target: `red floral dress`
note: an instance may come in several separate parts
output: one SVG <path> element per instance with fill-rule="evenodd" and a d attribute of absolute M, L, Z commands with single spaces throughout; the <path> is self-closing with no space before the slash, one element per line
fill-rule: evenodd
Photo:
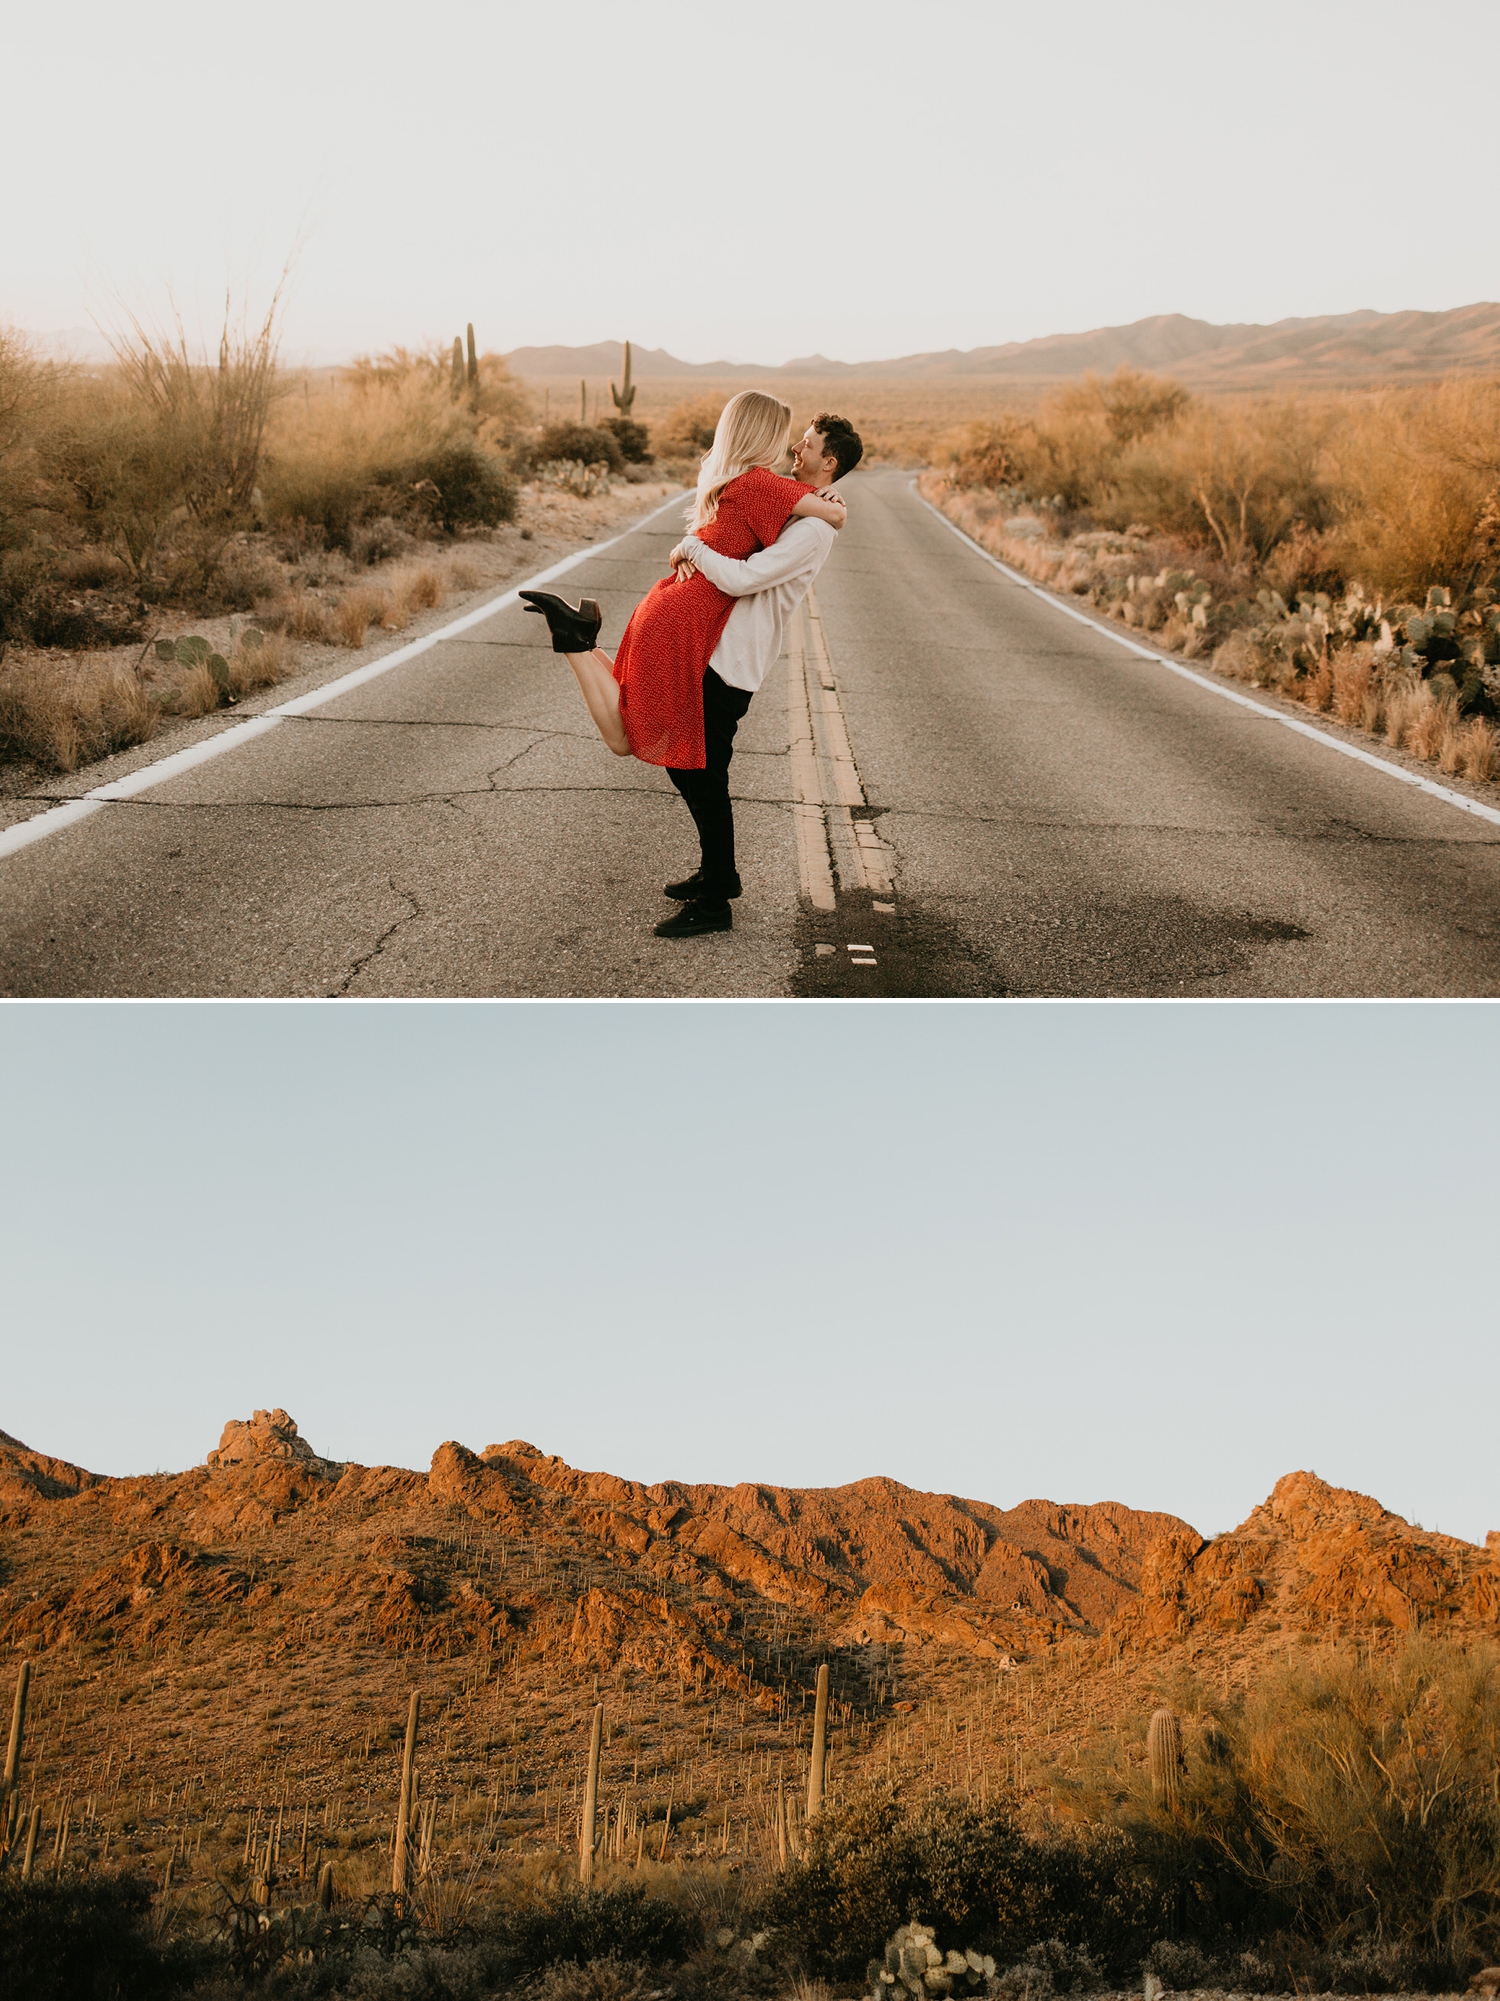
<path fill-rule="evenodd" d="M 620 715 L 633 754 L 643 762 L 680 769 L 705 768 L 702 678 L 736 602 L 699 572 L 684 580 L 673 575 L 659 581 L 634 610 L 618 648 L 613 670 L 620 687 Z M 695 533 L 708 547 L 728 557 L 741 560 L 776 541 L 798 502 L 816 488 L 757 468 L 732 479 L 721 495 L 715 520 Z"/>

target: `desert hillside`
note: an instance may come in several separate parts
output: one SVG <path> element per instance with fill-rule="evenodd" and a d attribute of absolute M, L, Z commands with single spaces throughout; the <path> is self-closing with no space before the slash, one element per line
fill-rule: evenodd
<path fill-rule="evenodd" d="M 1376 1647 L 1416 1628 L 1494 1635 L 1500 1622 L 1497 1552 L 1411 1526 L 1370 1499 L 1293 1472 L 1234 1533 L 1206 1541 L 1181 1520 L 1121 1505 L 992 1504 L 871 1479 L 831 1490 L 640 1483 L 574 1468 L 526 1443 L 439 1446 L 428 1472 L 334 1463 L 318 1456 L 282 1410 L 231 1423 L 204 1463 L 182 1474 L 103 1478 L 0 1434 L 0 1638 L 9 1671 L 33 1663 L 22 1789 L 77 1848 L 207 1869 L 276 1817 L 310 1825 L 311 1850 L 363 1855 L 374 1872 L 394 1814 L 400 1732 L 410 1690 L 423 1694 L 420 1797 L 453 1834 L 499 1849 L 572 1839 L 585 1728 L 596 1693 L 607 1709 L 604 1800 L 617 1846 L 652 1826 L 652 1848 L 758 1854 L 769 1840 L 776 1787 L 805 1785 L 809 1695 L 820 1660 L 832 1666 L 834 1788 L 867 1769 L 899 1770 L 917 1789 L 1011 1784 L 1043 1811 L 1052 1774 L 1115 1729 L 1133 1727 L 1174 1675 L 1209 1691 L 1244 1686 L 1260 1660 L 1354 1638 Z"/>
<path fill-rule="evenodd" d="M 1091 371 L 1109 375 L 1122 366 L 1169 375 L 1195 389 L 1274 388 L 1282 384 L 1331 387 L 1368 382 L 1414 382 L 1446 376 L 1500 374 L 1500 304 L 1478 303 L 1446 311 L 1382 313 L 1368 310 L 1255 324 L 1218 325 L 1170 312 L 1133 323 L 961 351 L 955 349 L 852 364 L 814 354 L 771 367 L 748 363 L 687 363 L 662 350 L 633 349 L 633 372 L 644 380 L 702 378 L 718 383 L 745 381 L 871 379 L 933 383 L 981 376 L 1033 384 L 1056 383 Z M 617 377 L 623 360 L 620 343 L 601 341 L 585 347 L 518 348 L 505 358 L 516 375 L 534 378 Z"/>

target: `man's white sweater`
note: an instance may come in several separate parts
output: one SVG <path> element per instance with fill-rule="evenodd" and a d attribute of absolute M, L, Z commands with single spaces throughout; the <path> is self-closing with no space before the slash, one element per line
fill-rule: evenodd
<path fill-rule="evenodd" d="M 726 558 L 691 535 L 684 540 L 684 550 L 713 585 L 738 600 L 709 664 L 725 684 L 754 693 L 782 649 L 786 623 L 818 573 L 832 547 L 837 530 L 820 520 L 801 517 L 791 519 L 774 544 L 744 560 Z"/>

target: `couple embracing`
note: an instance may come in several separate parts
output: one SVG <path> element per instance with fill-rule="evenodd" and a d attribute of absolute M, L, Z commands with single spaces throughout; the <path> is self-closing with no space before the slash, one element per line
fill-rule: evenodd
<path fill-rule="evenodd" d="M 701 844 L 699 870 L 665 890 L 682 908 L 654 929 L 661 938 L 686 938 L 732 928 L 730 900 L 740 894 L 728 773 L 737 726 L 781 647 L 786 623 L 821 568 L 847 515 L 832 486 L 862 458 L 862 442 L 844 418 L 819 413 L 793 450 L 793 478 L 777 475 L 791 436 L 790 407 L 763 392 L 743 391 L 726 405 L 702 465 L 686 538 L 670 553 L 670 572 L 636 605 L 613 661 L 596 644 L 603 615 L 590 598 L 574 607 L 549 592 L 521 591 L 529 609 L 547 617 L 555 651 L 567 656 L 599 734 L 612 752 L 664 767 L 691 812 Z"/>

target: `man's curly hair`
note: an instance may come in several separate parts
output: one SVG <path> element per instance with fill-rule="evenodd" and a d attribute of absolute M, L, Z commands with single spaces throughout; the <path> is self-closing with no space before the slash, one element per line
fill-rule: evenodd
<path fill-rule="evenodd" d="M 864 445 L 848 420 L 825 410 L 812 419 L 812 428 L 824 439 L 824 456 L 833 456 L 838 468 L 836 477 L 841 478 L 856 467 L 862 459 Z"/>

